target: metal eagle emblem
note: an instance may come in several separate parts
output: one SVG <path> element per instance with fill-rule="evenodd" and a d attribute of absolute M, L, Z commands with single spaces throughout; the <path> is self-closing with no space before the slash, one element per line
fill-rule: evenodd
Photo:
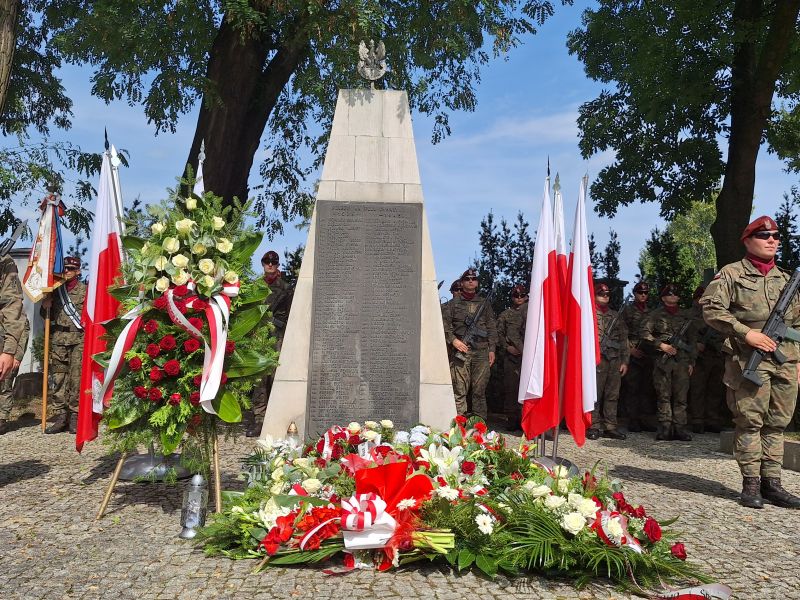
<path fill-rule="evenodd" d="M 376 46 L 374 40 L 370 40 L 368 48 L 363 40 L 359 45 L 359 59 L 357 69 L 359 74 L 366 79 L 370 81 L 374 81 L 381 78 L 386 73 L 385 48 L 384 43 L 380 40 Z"/>

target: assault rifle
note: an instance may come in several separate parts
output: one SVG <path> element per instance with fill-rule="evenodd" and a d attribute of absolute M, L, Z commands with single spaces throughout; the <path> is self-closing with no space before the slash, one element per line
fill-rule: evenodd
<path fill-rule="evenodd" d="M 800 289 L 800 266 L 793 273 L 789 281 L 783 289 L 777 302 L 761 331 L 778 344 L 787 339 L 800 343 L 800 332 L 787 326 L 784 320 L 785 314 L 795 296 Z M 763 383 L 757 372 L 757 368 L 768 352 L 755 348 L 752 353 L 743 371 L 744 378 L 760 387 Z M 772 353 L 774 360 L 779 364 L 784 364 L 788 358 L 777 348 Z"/>
<path fill-rule="evenodd" d="M 619 343 L 610 339 L 610 335 L 614 330 L 623 310 L 630 302 L 632 297 L 631 297 L 630 293 L 625 299 L 622 305 L 607 328 L 606 328 L 600 341 L 600 351 L 602 356 L 606 356 L 609 349 L 614 349 L 619 350 L 621 347 Z M 627 339 L 623 342 L 627 345 Z"/>
<path fill-rule="evenodd" d="M 666 343 L 671 346 L 680 350 L 690 352 L 693 348 L 684 341 L 684 337 L 692 323 L 692 319 L 687 318 L 679 330 L 672 335 Z M 661 361 L 665 362 L 672 356 L 664 352 L 661 357 Z"/>
<path fill-rule="evenodd" d="M 478 323 L 486 307 L 490 305 L 496 290 L 496 285 L 491 290 L 475 313 L 464 320 L 467 328 L 461 341 L 469 347 L 475 342 L 477 338 L 484 338 L 488 336 L 488 332 L 484 329 L 478 327 Z M 457 351 L 454 355 L 457 359 L 463 362 L 467 357 L 464 353 Z"/>
<path fill-rule="evenodd" d="M 0 257 L 2 257 L 9 253 L 25 228 L 28 220 L 24 220 L 19 223 L 10 237 L 0 242 Z"/>

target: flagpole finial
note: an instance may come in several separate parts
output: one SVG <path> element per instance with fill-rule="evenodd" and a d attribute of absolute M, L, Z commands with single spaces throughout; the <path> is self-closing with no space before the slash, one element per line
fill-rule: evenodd
<path fill-rule="evenodd" d="M 200 151 L 198 155 L 198 162 L 202 163 L 205 159 L 205 144 L 204 140 L 205 139 L 201 140 L 201 146 Z"/>
<path fill-rule="evenodd" d="M 553 188 L 555 192 L 560 192 L 561 187 L 559 174 L 557 171 L 555 178 L 555 180 Z"/>
<path fill-rule="evenodd" d="M 550 175 L 551 171 L 550 172 L 550 167 L 549 154 L 547 157 L 547 176 L 549 179 Z"/>
<path fill-rule="evenodd" d="M 104 128 L 104 147 L 106 151 L 108 151 L 110 146 L 108 138 L 107 129 L 108 128 Z"/>

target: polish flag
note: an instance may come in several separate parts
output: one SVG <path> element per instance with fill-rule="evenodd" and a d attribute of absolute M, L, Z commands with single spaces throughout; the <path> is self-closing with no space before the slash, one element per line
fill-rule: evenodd
<path fill-rule="evenodd" d="M 553 214 L 556 256 L 559 285 L 559 290 L 562 298 L 566 297 L 568 263 L 563 204 L 563 199 L 559 177 L 557 172 L 553 190 L 554 192 L 554 199 Z"/>
<path fill-rule="evenodd" d="M 518 400 L 522 405 L 522 427 L 527 438 L 531 439 L 556 426 L 559 420 L 559 360 L 556 343 L 556 332 L 562 329 L 562 318 L 557 275 L 555 237 L 548 181 L 546 181 L 538 231 L 534 250 L 523 357 L 521 364 L 521 374 Z"/>
<path fill-rule="evenodd" d="M 91 237 L 92 243 L 89 265 L 90 277 L 81 320 L 84 328 L 84 348 L 81 377 L 76 445 L 76 449 L 80 452 L 85 442 L 96 438 L 103 409 L 102 399 L 97 397 L 103 381 L 103 368 L 92 358 L 95 354 L 105 351 L 107 343 L 102 337 L 105 333 L 104 324 L 117 317 L 119 302 L 107 290 L 122 277 L 122 250 L 121 241 L 123 233 L 122 216 L 122 200 L 117 169 L 120 163 L 115 147 L 111 146 L 103 155 L 97 201 Z"/>
<path fill-rule="evenodd" d="M 575 222 L 568 271 L 569 292 L 565 299 L 566 312 L 565 316 L 567 343 L 563 397 L 563 411 L 567 426 L 578 446 L 585 444 L 585 431 L 591 424 L 591 414 L 597 397 L 596 382 L 596 367 L 600 360 L 600 354 L 594 302 L 593 279 L 589 250 L 585 210 L 587 178 L 583 178 L 575 215 Z"/>

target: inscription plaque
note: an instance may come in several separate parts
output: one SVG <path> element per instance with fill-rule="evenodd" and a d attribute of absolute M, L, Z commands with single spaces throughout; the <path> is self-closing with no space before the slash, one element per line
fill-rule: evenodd
<path fill-rule="evenodd" d="M 317 201 L 308 397 L 306 424 L 306 435 L 321 434 L 333 424 L 388 418 L 399 427 L 408 427 L 418 423 L 422 222 L 422 204 Z"/>

